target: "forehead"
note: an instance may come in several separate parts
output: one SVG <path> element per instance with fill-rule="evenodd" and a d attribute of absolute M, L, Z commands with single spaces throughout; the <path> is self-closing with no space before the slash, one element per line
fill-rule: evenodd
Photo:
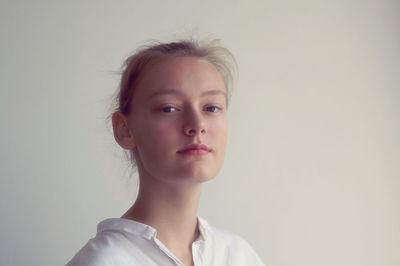
<path fill-rule="evenodd" d="M 150 63 L 143 71 L 138 85 L 136 89 L 136 97 L 145 98 L 154 95 L 162 95 L 164 91 L 177 91 L 183 94 L 200 95 L 207 91 L 219 91 L 226 95 L 226 89 L 224 81 L 221 75 L 213 65 L 204 59 L 194 57 L 182 56 L 180 57 L 168 57 Z"/>

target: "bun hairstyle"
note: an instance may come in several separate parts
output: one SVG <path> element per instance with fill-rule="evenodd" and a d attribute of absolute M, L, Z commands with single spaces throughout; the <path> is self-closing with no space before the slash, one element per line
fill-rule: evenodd
<path fill-rule="evenodd" d="M 191 39 L 186 39 L 167 43 L 157 42 L 153 42 L 147 45 L 141 47 L 125 60 L 122 66 L 122 70 L 121 79 L 115 100 L 115 107 L 114 112 L 120 112 L 125 115 L 129 115 L 131 111 L 131 107 L 133 94 L 140 80 L 140 78 L 146 68 L 150 68 L 151 64 L 163 59 L 170 57 L 174 57 L 187 56 L 206 60 L 213 65 L 223 78 L 227 90 L 228 102 L 232 93 L 237 67 L 236 62 L 231 52 L 227 49 L 219 45 L 219 40 L 203 41 L 199 41 Z M 128 158 L 135 166 L 134 151 L 128 151 Z"/>

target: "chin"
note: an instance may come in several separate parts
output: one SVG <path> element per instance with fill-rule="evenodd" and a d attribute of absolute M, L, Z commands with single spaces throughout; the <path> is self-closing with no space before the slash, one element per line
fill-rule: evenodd
<path fill-rule="evenodd" d="M 142 166 L 141 168 L 144 176 L 151 176 L 159 181 L 174 184 L 194 184 L 203 183 L 214 179 L 217 175 L 220 169 L 220 165 L 216 162 L 207 162 L 207 163 L 200 161 L 195 162 L 191 161 L 191 162 L 168 163 L 160 167 L 156 167 L 156 165 L 149 165 L 147 169 L 151 169 L 154 171 L 146 171 L 146 168 Z M 171 165 L 175 165 L 172 168 Z"/>
<path fill-rule="evenodd" d="M 192 168 L 190 169 L 185 169 L 184 172 L 182 168 L 176 176 L 180 180 L 186 180 L 192 183 L 201 183 L 209 181 L 215 178 L 218 173 L 219 172 L 212 169 L 206 169 L 202 168 L 202 169 L 197 168 Z"/>

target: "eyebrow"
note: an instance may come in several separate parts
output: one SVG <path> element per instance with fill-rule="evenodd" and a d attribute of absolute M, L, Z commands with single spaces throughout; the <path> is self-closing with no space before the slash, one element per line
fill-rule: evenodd
<path fill-rule="evenodd" d="M 151 94 L 149 98 L 153 98 L 165 95 L 182 95 L 181 91 L 172 89 L 167 89 L 169 90 L 161 90 Z M 212 95 L 223 95 L 226 99 L 227 97 L 227 95 L 225 91 L 219 90 L 210 90 L 203 92 L 200 96 L 202 97 Z"/>

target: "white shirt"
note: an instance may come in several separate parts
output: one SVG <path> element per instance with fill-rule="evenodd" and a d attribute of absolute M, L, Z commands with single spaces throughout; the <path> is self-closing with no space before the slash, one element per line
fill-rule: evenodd
<path fill-rule="evenodd" d="M 184 266 L 184 264 L 162 243 L 156 238 L 157 233 L 156 229 L 148 225 L 132 220 L 121 218 L 110 218 L 99 223 L 97 227 L 97 235 L 88 242 L 72 259 L 66 266 L 157 266 Z M 259 257 L 249 244 L 242 238 L 228 231 L 215 228 L 209 225 L 205 219 L 198 217 L 198 222 L 200 234 L 199 238 L 192 244 L 192 253 L 195 266 L 265 266 Z"/>

